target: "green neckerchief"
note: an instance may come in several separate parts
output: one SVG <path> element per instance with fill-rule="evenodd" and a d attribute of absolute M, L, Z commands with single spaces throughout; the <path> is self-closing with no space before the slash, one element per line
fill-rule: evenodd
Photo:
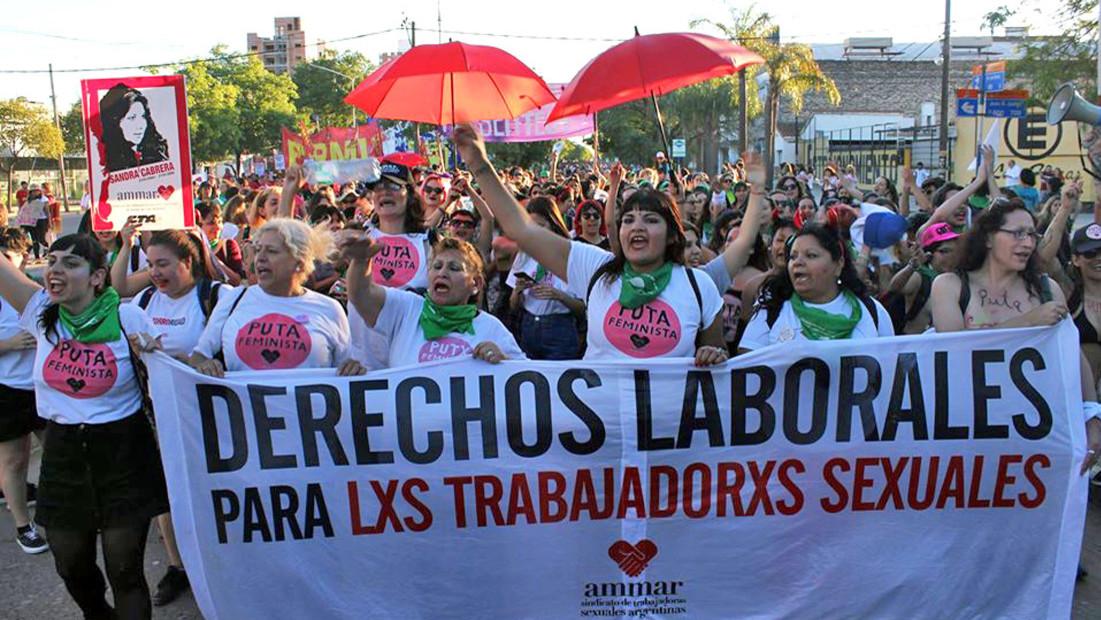
<path fill-rule="evenodd" d="M 476 305 L 468 304 L 453 306 L 439 306 L 426 296 L 419 320 L 419 324 L 422 329 L 427 340 L 435 340 L 454 332 L 474 334 L 473 320 L 479 314 Z"/>
<path fill-rule="evenodd" d="M 918 273 L 931 280 L 936 278 L 937 274 L 933 268 L 928 265 L 921 265 L 916 270 Z"/>
<path fill-rule="evenodd" d="M 537 268 L 535 272 L 534 279 L 535 282 L 538 283 L 542 282 L 546 277 L 547 273 L 545 269 L 541 264 L 537 264 Z"/>
<path fill-rule="evenodd" d="M 807 306 L 797 293 L 793 293 L 790 300 L 792 308 L 800 322 L 803 334 L 810 340 L 833 340 L 849 338 L 862 315 L 861 302 L 850 292 L 844 290 L 843 294 L 849 303 L 850 309 L 850 315 L 832 314 L 822 309 Z"/>
<path fill-rule="evenodd" d="M 112 342 L 120 339 L 121 331 L 119 313 L 120 297 L 114 288 L 108 287 L 103 293 L 96 297 L 86 309 L 78 315 L 72 315 L 61 305 L 59 314 L 61 323 L 65 326 L 77 341 L 86 344 Z"/>
<path fill-rule="evenodd" d="M 621 282 L 621 289 L 619 300 L 622 307 L 629 309 L 635 309 L 657 298 L 665 289 L 671 281 L 673 263 L 667 262 L 651 273 L 638 273 L 629 264 L 625 264 Z"/>

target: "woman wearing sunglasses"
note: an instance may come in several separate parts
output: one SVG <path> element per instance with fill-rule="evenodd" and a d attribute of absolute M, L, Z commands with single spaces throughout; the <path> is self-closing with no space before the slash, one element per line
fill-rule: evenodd
<path fill-rule="evenodd" d="M 577 210 L 578 214 L 574 221 L 573 239 L 580 242 L 596 246 L 606 250 L 610 250 L 610 243 L 607 237 L 607 230 L 604 222 L 602 205 L 594 200 L 585 200 L 579 205 Z"/>
<path fill-rule="evenodd" d="M 932 305 L 933 323 L 937 332 L 952 332 L 967 329 L 988 329 L 1053 326 L 1069 316 L 1068 308 L 1062 291 L 1041 271 L 1037 248 L 1040 237 L 1036 230 L 1036 219 L 1019 198 L 994 200 L 974 223 L 973 230 L 965 236 L 957 272 L 940 275 L 932 284 Z M 1101 420 L 1089 414 L 1101 410 L 1097 402 L 1096 389 L 1086 360 L 1080 357 L 1082 375 L 1081 388 L 1087 414 L 1088 451 L 1081 468 L 1083 473 L 1096 463 L 1101 450 Z"/>

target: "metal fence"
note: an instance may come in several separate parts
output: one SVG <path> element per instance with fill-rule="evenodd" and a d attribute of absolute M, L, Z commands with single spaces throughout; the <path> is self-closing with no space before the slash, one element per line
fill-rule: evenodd
<path fill-rule="evenodd" d="M 895 122 L 828 131 L 819 131 L 810 139 L 803 139 L 797 147 L 797 158 L 799 163 L 811 166 L 819 176 L 830 161 L 836 162 L 843 172 L 849 165 L 853 166 L 858 183 L 862 185 L 872 185 L 878 177 L 885 177 L 897 185 L 899 181 L 899 171 L 902 166 L 913 168 L 920 161 L 932 174 L 947 177 L 952 169 L 952 143 L 955 136 L 949 135 L 947 160 L 941 163 L 939 151 L 939 127 L 899 128 Z"/>

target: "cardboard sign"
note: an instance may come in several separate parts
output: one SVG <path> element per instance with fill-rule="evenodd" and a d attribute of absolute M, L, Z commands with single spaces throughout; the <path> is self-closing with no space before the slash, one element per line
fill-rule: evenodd
<path fill-rule="evenodd" d="M 95 231 L 119 230 L 129 222 L 140 223 L 145 230 L 191 228 L 195 223 L 191 182 L 191 164 L 187 108 L 183 75 L 99 79 L 82 81 L 82 103 L 92 207 L 92 226 Z"/>

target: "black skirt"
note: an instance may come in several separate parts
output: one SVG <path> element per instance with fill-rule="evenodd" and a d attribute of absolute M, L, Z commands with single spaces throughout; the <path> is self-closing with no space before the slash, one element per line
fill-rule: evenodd
<path fill-rule="evenodd" d="M 165 481 L 159 452 L 152 428 L 146 416 L 140 412 L 120 420 L 103 424 L 63 425 L 52 421 L 47 425 L 39 487 L 35 521 L 42 526 L 68 529 L 97 530 L 118 527 L 140 526 L 169 508 Z"/>
<path fill-rule="evenodd" d="M 0 384 L 0 443 L 21 438 L 34 431 L 44 428 L 46 424 L 45 420 L 37 415 L 35 396 L 34 391 L 17 389 Z"/>

